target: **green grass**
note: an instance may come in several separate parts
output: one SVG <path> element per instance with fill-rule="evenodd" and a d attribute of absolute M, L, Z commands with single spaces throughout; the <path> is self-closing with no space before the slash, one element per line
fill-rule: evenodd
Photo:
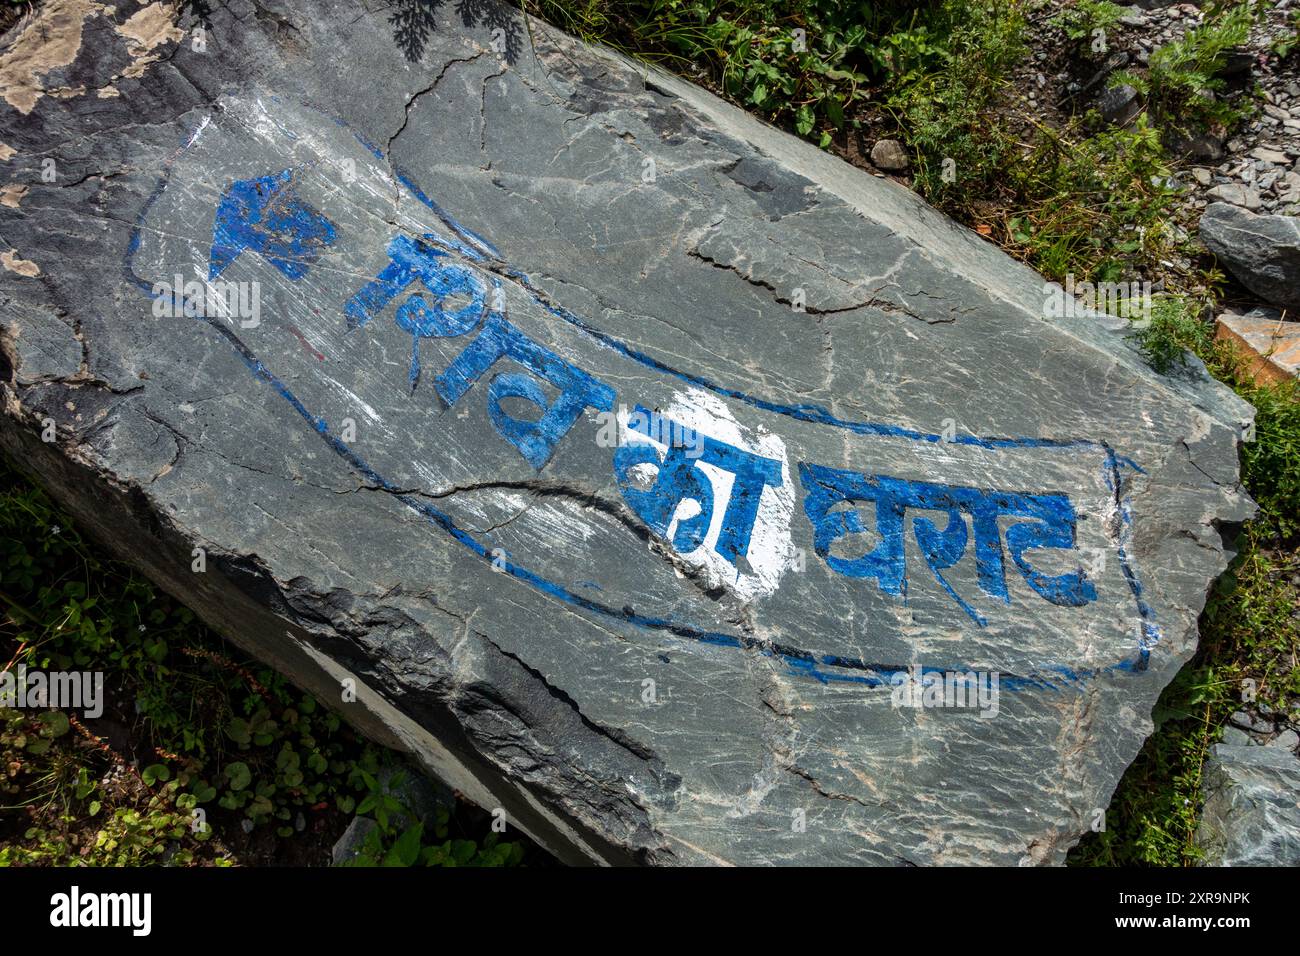
<path fill-rule="evenodd" d="M 974 198 L 996 188 L 998 174 L 1010 164 L 1015 146 L 999 125 L 986 122 L 987 115 L 1000 105 L 1006 92 L 1006 72 L 1025 55 L 1023 5 L 1015 2 L 971 2 L 967 0 L 948 0 L 935 12 L 929 46 L 943 51 L 909 69 L 893 71 L 884 84 L 885 106 L 913 155 L 916 189 L 937 207 L 957 213 L 972 211 Z"/>

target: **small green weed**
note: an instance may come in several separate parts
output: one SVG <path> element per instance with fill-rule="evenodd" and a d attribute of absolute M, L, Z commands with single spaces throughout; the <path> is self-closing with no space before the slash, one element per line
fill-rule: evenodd
<path fill-rule="evenodd" d="M 1187 134 L 1214 125 L 1227 127 L 1239 122 L 1246 115 L 1239 106 L 1220 96 L 1225 84 L 1220 75 L 1229 52 L 1246 41 L 1255 16 L 1253 3 L 1245 2 L 1210 15 L 1201 26 L 1190 29 L 1181 37 L 1159 48 L 1152 54 L 1146 72 L 1124 71 L 1111 78 L 1112 85 L 1127 83 L 1146 97 L 1148 109 L 1162 128 Z"/>

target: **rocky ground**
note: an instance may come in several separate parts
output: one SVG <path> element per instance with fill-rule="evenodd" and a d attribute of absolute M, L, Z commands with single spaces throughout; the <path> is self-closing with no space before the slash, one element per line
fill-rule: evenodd
<path fill-rule="evenodd" d="M 1278 44 L 1295 35 L 1300 0 L 1282 0 L 1261 11 L 1245 45 L 1229 53 L 1217 98 L 1247 112 L 1247 119 L 1233 126 L 1164 133 L 1177 162 L 1171 180 L 1180 198 L 1173 225 L 1180 236 L 1194 235 L 1202 212 L 1214 203 L 1225 203 L 1255 214 L 1300 215 L 1300 57 L 1278 58 Z M 1145 73 L 1154 51 L 1205 25 L 1209 14 L 1193 3 L 1169 4 L 1148 0 L 1128 8 L 1102 39 L 1071 39 L 1059 18 L 1072 5 L 1046 2 L 1028 17 L 1030 53 L 1011 77 L 1013 88 L 1001 117 L 1007 128 L 1031 138 L 1034 126 L 1061 129 L 1076 121 L 1113 126 L 1133 125 L 1146 106 L 1140 93 L 1121 81 L 1124 73 Z M 882 133 L 890 120 L 884 113 L 865 117 L 862 130 L 834 148 L 845 160 L 910 185 L 910 160 L 900 143 Z M 1247 248 L 1210 248 L 1245 289 L 1229 286 L 1224 297 L 1243 313 L 1258 304 L 1288 308 L 1293 318 L 1296 303 L 1261 293 L 1247 272 L 1277 270 L 1270 261 L 1260 262 L 1255 238 L 1237 243 Z M 1281 231 L 1289 248 L 1278 253 L 1289 260 L 1287 279 L 1300 275 L 1300 239 L 1288 236 L 1289 226 Z M 1185 274 L 1194 265 L 1192 259 L 1182 257 L 1170 264 Z M 1005 209 L 992 214 L 1005 219 Z"/>
<path fill-rule="evenodd" d="M 1300 153 L 1300 79 L 1294 59 L 1283 64 L 1268 55 L 1274 43 L 1285 36 L 1293 12 L 1300 9 L 1295 0 L 1279 0 L 1252 29 L 1248 46 L 1232 59 L 1230 81 L 1237 87 L 1253 85 L 1260 112 L 1230 135 L 1207 133 L 1187 143 L 1188 172 L 1186 202 L 1190 208 L 1204 209 L 1209 202 L 1224 201 L 1250 210 L 1293 215 L 1300 213 L 1300 175 L 1295 166 Z M 1177 4 L 1146 11 L 1134 8 L 1121 21 L 1116 45 L 1138 65 L 1147 65 L 1152 50 L 1202 23 L 1203 11 L 1191 4 Z"/>
<path fill-rule="evenodd" d="M 1182 138 L 1177 149 L 1187 164 L 1177 177 L 1188 210 L 1201 210 L 1214 201 L 1226 201 L 1250 210 L 1293 215 L 1300 213 L 1300 172 L 1295 168 L 1300 148 L 1300 60 L 1281 61 L 1270 55 L 1274 44 L 1288 35 L 1293 11 L 1300 11 L 1299 0 L 1280 0 L 1252 27 L 1248 44 L 1230 56 L 1222 95 L 1255 97 L 1258 112 L 1238 130 L 1214 129 Z M 1145 70 L 1155 49 L 1181 38 L 1205 22 L 1205 11 L 1191 3 L 1165 5 L 1147 0 L 1145 7 L 1132 6 L 1105 35 L 1105 51 L 1093 51 L 1088 43 L 1074 43 L 1054 20 L 1063 5 L 1048 4 L 1033 18 L 1029 40 L 1035 52 L 1015 78 L 1021 105 L 1049 125 L 1062 125 L 1068 117 L 1096 108 L 1107 123 L 1132 123 L 1141 108 L 1140 98 L 1130 86 L 1111 87 L 1112 76 L 1124 70 Z"/>

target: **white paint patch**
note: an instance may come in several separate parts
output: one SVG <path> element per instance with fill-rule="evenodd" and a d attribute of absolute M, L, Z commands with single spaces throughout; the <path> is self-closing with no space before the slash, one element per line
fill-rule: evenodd
<path fill-rule="evenodd" d="M 581 503 L 562 498 L 547 508 L 534 508 L 529 512 L 530 526 L 535 532 L 538 540 L 547 542 L 547 550 L 581 557 L 586 554 L 586 544 L 597 535 L 597 530 L 587 522 L 584 507 Z"/>
<path fill-rule="evenodd" d="M 358 409 L 373 424 L 383 426 L 383 419 L 377 411 L 348 388 L 334 379 L 326 379 L 327 383 L 347 398 L 351 406 Z"/>
<path fill-rule="evenodd" d="M 200 138 L 210 123 L 211 121 L 211 115 L 205 115 L 199 125 L 194 131 L 186 143 L 186 148 L 192 147 Z"/>
<path fill-rule="evenodd" d="M 795 502 L 795 492 L 784 441 L 759 426 L 754 432 L 740 425 L 722 399 L 700 388 L 675 393 L 672 402 L 660 413 L 680 425 L 737 448 L 780 463 L 782 483 L 779 487 L 764 486 L 746 557 L 748 570 L 738 568 L 716 550 L 735 476 L 723 469 L 699 460 L 695 467 L 710 480 L 714 495 L 714 508 L 707 535 L 699 548 L 681 556 L 686 563 L 704 570 L 712 586 L 722 585 L 747 601 L 776 591 L 786 570 L 798 562 L 790 531 Z M 625 406 L 619 409 L 620 441 L 651 445 L 663 453 L 668 446 L 626 426 L 631 410 Z M 689 498 L 679 504 L 665 536 L 671 542 L 679 523 L 700 513 L 701 503 Z"/>

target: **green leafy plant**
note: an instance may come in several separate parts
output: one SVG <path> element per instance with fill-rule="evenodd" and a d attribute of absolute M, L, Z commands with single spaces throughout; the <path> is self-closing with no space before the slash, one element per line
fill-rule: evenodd
<path fill-rule="evenodd" d="M 1124 7 L 1107 0 L 1077 0 L 1073 4 L 1063 9 L 1055 16 L 1051 18 L 1049 22 L 1061 29 L 1071 41 L 1081 41 L 1092 38 L 1098 30 L 1109 31 L 1125 12 Z"/>
<path fill-rule="evenodd" d="M 1183 297 L 1159 296 L 1153 302 L 1149 322 L 1130 335 L 1153 369 L 1164 375 L 1186 365 L 1188 354 L 1200 351 L 1207 347 L 1211 334 L 1211 327 L 1199 317 L 1200 305 Z"/>
<path fill-rule="evenodd" d="M 626 0 L 602 2 L 595 0 L 525 0 L 524 7 L 588 40 L 607 43 L 636 56 L 666 64 L 704 82 L 732 100 L 824 146 L 851 121 L 853 111 L 869 100 L 871 84 L 892 72 L 905 79 L 940 67 L 948 55 L 942 41 L 932 40 L 934 26 L 929 21 L 946 5 L 935 2 L 908 3 L 899 0 L 859 4 L 840 0 Z"/>
<path fill-rule="evenodd" d="M 376 824 L 368 832 L 355 856 L 343 865 L 356 867 L 465 866 L 491 867 L 516 866 L 523 862 L 524 852 L 521 843 L 501 840 L 496 832 L 489 832 L 481 842 L 471 839 L 450 837 L 450 809 L 444 804 L 438 805 L 431 819 L 419 820 L 401 798 L 403 779 L 402 774 L 394 774 L 384 781 L 365 771 L 359 772 L 367 793 L 357 808 L 358 816 L 369 814 Z"/>
<path fill-rule="evenodd" d="M 915 157 L 915 187 L 937 206 L 956 213 L 970 206 L 973 197 L 989 193 L 1008 161 L 1012 144 L 996 125 L 986 121 L 987 112 L 1004 93 L 1006 70 L 1024 54 L 1024 22 L 1018 4 L 1002 2 L 972 3 L 945 2 L 940 13 L 946 23 L 962 22 L 962 28 L 948 35 L 948 50 L 940 65 L 921 76 L 905 73 L 888 84 L 887 106 Z"/>
<path fill-rule="evenodd" d="M 1273 40 L 1270 45 L 1271 52 L 1281 60 L 1286 60 L 1300 48 L 1300 8 L 1290 10 L 1287 23 L 1282 33 Z"/>
<path fill-rule="evenodd" d="M 1245 115 L 1241 109 L 1217 95 L 1225 86 L 1220 74 L 1226 63 L 1227 54 L 1245 42 L 1255 17 L 1253 3 L 1244 2 L 1209 17 L 1200 26 L 1188 30 L 1183 36 L 1160 47 L 1151 55 L 1146 72 L 1126 71 L 1114 74 L 1111 85 L 1129 84 L 1146 98 L 1148 107 L 1161 126 L 1186 132 L 1193 128 L 1212 125 L 1231 126 Z"/>
<path fill-rule="evenodd" d="M 30 824 L 21 828 L 20 839 L 0 840 L 0 866 L 132 866 L 165 861 L 179 866 L 193 862 L 212 831 L 192 828 L 194 805 L 179 781 L 163 782 L 171 774 L 157 764 L 138 774 L 126 772 L 101 778 L 88 767 L 97 752 L 112 750 L 91 737 L 76 720 L 60 710 L 33 712 L 0 709 L 0 764 L 5 770 L 0 782 L 0 816 L 25 811 Z M 12 820 L 9 826 L 20 827 L 20 820 Z"/>
<path fill-rule="evenodd" d="M 1134 281 L 1139 274 L 1151 280 L 1162 276 L 1175 252 L 1186 243 L 1186 232 L 1177 228 L 1178 197 L 1158 133 L 1142 116 L 1130 128 L 1101 130 L 1090 136 L 1079 135 L 1077 128 L 1041 129 L 1037 145 L 1006 171 L 1004 180 L 1015 196 L 1014 211 L 1008 225 L 1008 246 L 1046 275 L 1059 281 L 1068 273 L 1086 281 Z"/>
<path fill-rule="evenodd" d="M 271 843 L 289 844 L 330 827 L 339 832 L 374 778 L 400 758 L 358 739 L 335 714 L 267 668 L 234 658 L 220 640 L 135 571 L 103 556 L 41 492 L 0 460 L 0 645 L 8 668 L 96 671 L 106 674 L 106 717 L 129 732 L 131 750 L 119 754 L 100 737 L 95 723 L 57 710 L 36 714 L 0 711 L 0 791 L 5 796 L 0 811 L 0 862 L 21 865 L 58 862 L 113 865 L 153 862 L 224 864 L 236 859 L 231 845 L 268 830 Z"/>

